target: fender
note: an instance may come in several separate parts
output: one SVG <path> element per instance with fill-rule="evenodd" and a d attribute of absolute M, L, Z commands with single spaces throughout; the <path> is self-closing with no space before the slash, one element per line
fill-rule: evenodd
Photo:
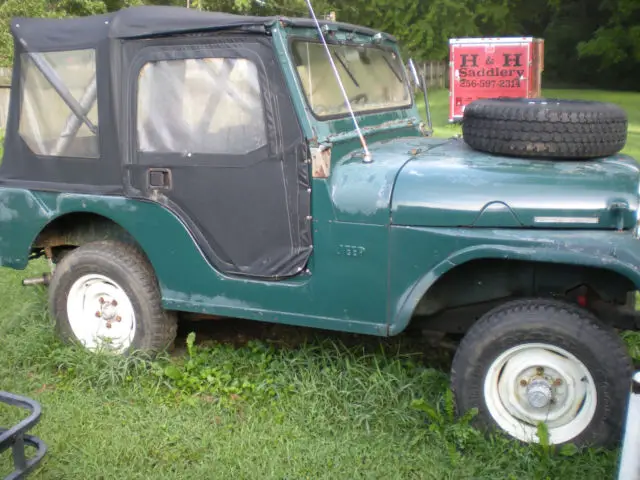
<path fill-rule="evenodd" d="M 52 219 L 53 213 L 49 207 L 39 198 L 30 191 L 25 189 L 17 189 L 2 187 L 0 191 L 0 266 L 3 266 L 20 270 L 25 269 L 28 263 L 30 251 L 34 241 L 40 232 Z"/>
<path fill-rule="evenodd" d="M 581 240 L 580 244 L 568 243 L 573 235 L 563 232 L 564 245 L 556 241 L 548 231 L 539 233 L 547 236 L 550 245 L 543 249 L 538 243 L 526 246 L 479 244 L 458 250 L 439 263 L 420 278 L 401 295 L 395 305 L 391 305 L 392 318 L 389 324 L 388 334 L 392 336 L 401 333 L 408 325 L 419 301 L 440 278 L 452 269 L 472 260 L 489 259 L 502 259 L 577 265 L 594 267 L 613 271 L 629 279 L 640 290 L 640 241 L 628 232 L 589 232 L 594 237 L 590 240 L 581 233 L 576 232 L 575 236 Z M 604 244 L 610 247 L 605 253 L 602 249 L 604 235 L 609 237 Z"/>
<path fill-rule="evenodd" d="M 202 252 L 187 228 L 176 215 L 167 209 L 155 203 L 113 196 L 74 194 L 65 194 L 17 189 L 1 188 L 0 193 L 0 265 L 23 270 L 28 264 L 30 251 L 39 234 L 54 221 L 66 215 L 77 213 L 95 214 L 111 221 L 133 237 L 152 263 L 156 265 L 157 255 L 163 253 L 153 244 L 159 239 L 149 234 L 149 225 L 161 224 L 164 240 L 179 245 L 189 244 L 191 253 L 199 255 L 202 261 L 206 261 Z"/>

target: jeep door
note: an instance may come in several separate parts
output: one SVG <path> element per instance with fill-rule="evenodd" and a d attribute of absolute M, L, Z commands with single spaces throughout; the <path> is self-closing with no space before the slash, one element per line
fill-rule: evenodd
<path fill-rule="evenodd" d="M 123 59 L 129 101 L 122 120 L 130 134 L 129 162 L 125 162 L 126 178 L 130 196 L 161 203 L 182 220 L 211 264 L 223 273 L 266 279 L 278 279 L 295 275 L 303 270 L 311 252 L 310 195 L 307 147 L 279 66 L 268 38 L 263 35 L 219 35 L 191 36 L 124 42 Z"/>

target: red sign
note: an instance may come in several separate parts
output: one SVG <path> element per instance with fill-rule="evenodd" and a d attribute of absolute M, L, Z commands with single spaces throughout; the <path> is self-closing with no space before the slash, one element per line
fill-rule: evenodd
<path fill-rule="evenodd" d="M 449 118 L 450 122 L 462 119 L 464 107 L 474 100 L 485 98 L 508 97 L 520 97 L 531 98 L 540 96 L 541 74 L 543 67 L 543 40 L 530 38 L 497 38 L 479 39 L 450 39 L 450 99 Z"/>

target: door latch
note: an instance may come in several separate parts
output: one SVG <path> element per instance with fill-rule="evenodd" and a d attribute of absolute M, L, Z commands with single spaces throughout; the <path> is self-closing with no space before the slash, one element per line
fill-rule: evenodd
<path fill-rule="evenodd" d="M 148 170 L 148 187 L 155 189 L 162 189 L 166 190 L 171 189 L 172 182 L 171 173 L 170 169 L 162 168 L 153 168 Z"/>

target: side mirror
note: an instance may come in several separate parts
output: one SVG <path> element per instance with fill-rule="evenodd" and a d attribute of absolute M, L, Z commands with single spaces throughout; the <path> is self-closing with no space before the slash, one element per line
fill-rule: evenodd
<path fill-rule="evenodd" d="M 427 122 L 429 131 L 432 131 L 432 124 L 430 112 L 430 107 L 428 99 L 427 87 L 426 82 L 425 75 L 419 76 L 416 68 L 412 58 L 409 58 L 409 65 L 414 81 L 416 85 L 421 88 L 424 97 L 425 109 L 426 107 Z"/>

